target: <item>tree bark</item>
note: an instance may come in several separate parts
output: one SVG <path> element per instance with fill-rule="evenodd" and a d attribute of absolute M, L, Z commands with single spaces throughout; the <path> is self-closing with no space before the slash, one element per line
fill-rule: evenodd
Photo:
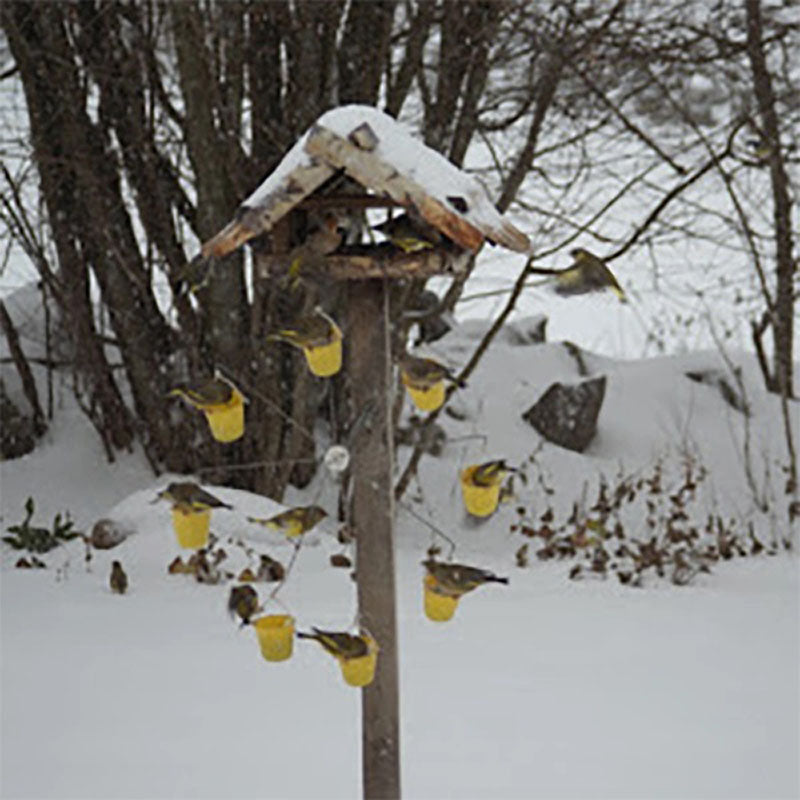
<path fill-rule="evenodd" d="M 362 690 L 362 743 L 363 797 L 368 798 L 400 798 L 399 696 L 396 633 L 394 552 L 393 537 L 394 504 L 392 492 L 393 436 L 390 413 L 391 391 L 390 335 L 388 313 L 388 285 L 380 280 L 349 282 L 347 342 L 348 346 L 348 375 L 355 419 L 361 420 L 351 443 L 353 469 L 352 524 L 356 532 L 356 564 L 359 612 L 362 628 L 375 638 L 380 648 L 374 682 Z"/>
<path fill-rule="evenodd" d="M 766 387 L 784 396 L 793 397 L 793 337 L 794 315 L 793 281 L 795 265 L 792 255 L 791 204 L 788 181 L 781 149 L 780 133 L 775 106 L 775 97 L 764 51 L 760 0 L 745 0 L 747 19 L 747 50 L 753 77 L 753 83 L 763 135 L 770 150 L 769 163 L 773 200 L 773 227 L 776 245 L 776 289 L 772 319 L 773 345 L 773 386 Z"/>

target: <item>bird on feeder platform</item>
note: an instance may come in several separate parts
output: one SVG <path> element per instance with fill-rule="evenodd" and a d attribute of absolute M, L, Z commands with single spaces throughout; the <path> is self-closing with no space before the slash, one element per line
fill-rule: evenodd
<path fill-rule="evenodd" d="M 241 621 L 242 627 L 250 623 L 253 616 L 260 610 L 259 597 L 255 589 L 249 585 L 232 586 L 229 596 L 228 603 L 228 611 L 233 616 L 238 616 Z"/>
<path fill-rule="evenodd" d="M 266 336 L 268 340 L 283 341 L 301 349 L 308 348 L 323 347 L 335 341 L 337 337 L 341 338 L 341 331 L 333 320 L 320 308 L 316 307 L 312 313 L 299 318 L 289 327 L 280 329 Z"/>
<path fill-rule="evenodd" d="M 195 483 L 190 481 L 170 483 L 165 489 L 158 493 L 157 499 L 164 499 L 172 502 L 173 506 L 187 512 L 200 512 L 215 508 L 233 509 L 230 505 L 225 503 Z"/>
<path fill-rule="evenodd" d="M 380 224 L 372 227 L 372 229 L 383 233 L 391 243 L 406 253 L 410 253 L 433 248 L 442 243 L 444 237 L 435 228 L 423 220 L 406 213 L 391 218 Z"/>
<path fill-rule="evenodd" d="M 434 359 L 418 357 L 405 352 L 399 359 L 402 380 L 405 385 L 420 390 L 428 390 L 442 380 L 452 383 L 462 388 L 466 386 L 465 382 L 456 376 L 446 367 Z"/>
<path fill-rule="evenodd" d="M 570 251 L 574 261 L 570 266 L 563 270 L 529 267 L 529 272 L 534 274 L 549 275 L 554 278 L 554 291 L 563 296 L 570 296 L 610 289 L 617 295 L 621 302 L 627 302 L 626 295 L 613 274 L 602 259 L 583 248 L 577 248 Z"/>
<path fill-rule="evenodd" d="M 516 468 L 511 467 L 506 464 L 505 460 L 501 459 L 483 463 L 475 467 L 470 476 L 470 482 L 474 485 L 482 487 L 488 487 L 498 484 L 503 478 L 507 472 L 517 472 Z"/>
<path fill-rule="evenodd" d="M 234 393 L 239 391 L 234 384 L 219 375 L 209 378 L 205 378 L 192 382 L 178 385 L 169 392 L 169 396 L 180 396 L 194 407 L 202 410 L 227 404 L 233 399 Z"/>
<path fill-rule="evenodd" d="M 115 559 L 112 563 L 112 568 L 109 580 L 109 584 L 112 591 L 117 594 L 123 594 L 127 591 L 128 585 L 128 578 L 120 562 Z"/>
<path fill-rule="evenodd" d="M 318 641 L 327 652 L 336 657 L 346 659 L 358 658 L 367 655 L 369 651 L 369 643 L 365 635 L 355 635 L 345 632 L 335 632 L 323 631 L 314 627 L 312 633 L 297 632 L 297 637 L 303 639 L 310 639 Z"/>
<path fill-rule="evenodd" d="M 248 521 L 279 531 L 290 538 L 296 538 L 310 530 L 328 515 L 326 511 L 320 507 L 315 505 L 295 507 L 269 518 L 248 517 Z"/>
<path fill-rule="evenodd" d="M 500 577 L 489 571 L 481 568 L 459 564 L 437 562 L 433 557 L 421 562 L 435 582 L 435 590 L 442 594 L 453 597 L 459 597 L 486 583 L 494 582 L 508 585 L 509 579 L 504 577 Z"/>
<path fill-rule="evenodd" d="M 299 278 L 303 270 L 314 270 L 322 266 L 324 257 L 333 253 L 340 247 L 343 242 L 346 231 L 345 222 L 336 215 L 329 213 L 324 216 L 319 226 L 312 230 L 304 240 L 290 251 L 286 257 L 289 277 L 294 281 Z"/>

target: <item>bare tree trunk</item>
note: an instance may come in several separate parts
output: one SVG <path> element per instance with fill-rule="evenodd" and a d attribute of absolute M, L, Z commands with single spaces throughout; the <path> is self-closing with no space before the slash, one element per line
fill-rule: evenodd
<path fill-rule="evenodd" d="M 773 221 L 776 246 L 776 290 L 773 315 L 771 320 L 774 346 L 773 361 L 773 375 L 774 385 L 767 388 L 784 396 L 793 397 L 793 335 L 794 315 L 793 280 L 795 265 L 792 256 L 791 205 L 788 182 L 781 147 L 779 126 L 775 106 L 775 97 L 762 43 L 763 38 L 760 0 L 745 0 L 747 19 L 747 48 L 763 136 L 770 149 L 769 164 L 773 198 Z"/>
<path fill-rule="evenodd" d="M 34 433 L 38 436 L 42 435 L 47 428 L 43 411 L 40 404 L 36 383 L 28 362 L 21 347 L 18 334 L 4 303 L 0 299 L 0 323 L 6 338 L 11 356 L 21 380 L 23 391 L 33 413 L 33 421 Z"/>
<path fill-rule="evenodd" d="M 352 521 L 356 533 L 358 601 L 361 626 L 378 641 L 380 648 L 374 682 L 362 690 L 362 744 L 363 796 L 370 800 L 400 798 L 399 698 L 396 631 L 394 554 L 393 535 L 394 506 L 392 493 L 393 437 L 390 413 L 391 381 L 390 338 L 388 311 L 388 286 L 381 280 L 353 281 L 349 284 L 348 369 L 355 418 L 362 420 L 351 444 L 353 460 Z"/>

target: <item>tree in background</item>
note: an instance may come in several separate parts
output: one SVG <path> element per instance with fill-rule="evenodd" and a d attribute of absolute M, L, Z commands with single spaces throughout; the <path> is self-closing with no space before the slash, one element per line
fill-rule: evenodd
<path fill-rule="evenodd" d="M 424 140 L 460 165 L 478 140 L 492 162 L 475 166 L 502 210 L 523 216 L 540 259 L 567 249 L 578 236 L 593 240 L 609 260 L 636 252 L 654 263 L 654 280 L 667 292 L 668 280 L 658 262 L 670 248 L 713 237 L 725 249 L 734 229 L 744 242 L 735 255 L 755 259 L 758 293 L 745 299 L 757 331 L 773 330 L 772 366 L 765 373 L 771 388 L 791 395 L 795 263 L 789 213 L 792 141 L 798 115 L 792 65 L 798 26 L 783 15 L 781 5 L 739 0 L 717 4 L 553 0 L 549 3 L 424 1 L 276 2 L 13 3 L 2 6 L 0 17 L 15 67 L 4 79 L 22 83 L 28 115 L 30 150 L 5 163 L 0 212 L 10 234 L 24 247 L 61 312 L 73 347 L 83 403 L 111 453 L 140 438 L 154 467 L 184 472 L 215 463 L 214 478 L 279 497 L 289 480 L 303 486 L 314 472 L 314 443 L 304 435 L 326 403 L 293 352 L 270 345 L 264 336 L 276 320 L 315 300 L 305 292 L 292 294 L 258 274 L 259 241 L 247 256 L 229 255 L 192 300 L 171 291 L 200 242 L 213 235 L 319 114 L 342 103 L 361 102 L 416 121 Z M 222 450 L 192 417 L 176 414 L 166 394 L 175 383 L 219 365 L 251 398 L 245 439 Z M 410 281 L 393 305 L 399 347 L 410 325 L 400 312 L 417 301 L 423 285 Z M 755 133 L 774 144 L 764 165 L 745 148 Z M 767 177 L 772 184 L 773 224 L 766 223 L 758 208 Z M 450 309 L 461 300 L 465 278 L 457 278 L 442 301 Z M 729 187 L 732 212 L 714 201 L 717 180 Z M 772 241 L 778 243 L 775 269 L 766 266 Z M 43 201 L 33 209 L 28 197 L 36 190 Z M 602 196 L 586 188 L 604 185 Z"/>

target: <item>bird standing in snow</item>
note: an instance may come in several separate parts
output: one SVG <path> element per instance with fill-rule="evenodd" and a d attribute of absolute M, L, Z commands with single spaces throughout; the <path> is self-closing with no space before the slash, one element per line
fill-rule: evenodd
<path fill-rule="evenodd" d="M 127 591 L 128 585 L 128 578 L 121 564 L 117 559 L 112 562 L 112 568 L 109 581 L 110 587 L 113 593 L 119 594 L 123 594 Z"/>
<path fill-rule="evenodd" d="M 259 597 L 255 589 L 249 585 L 233 586 L 229 594 L 228 605 L 228 610 L 231 615 L 238 616 L 244 626 L 250 623 L 253 616 L 260 610 Z"/>

